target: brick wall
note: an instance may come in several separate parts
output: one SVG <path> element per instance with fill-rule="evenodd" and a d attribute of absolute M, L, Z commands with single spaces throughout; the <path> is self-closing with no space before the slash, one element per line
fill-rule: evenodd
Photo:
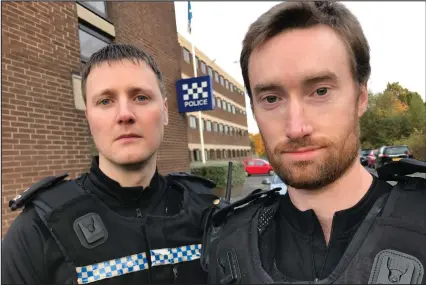
<path fill-rule="evenodd" d="M 75 109 L 71 80 L 71 72 L 80 72 L 80 51 L 78 33 L 78 22 L 75 2 L 4 2 L 2 6 L 2 202 L 2 236 L 18 212 L 12 213 L 8 208 L 8 201 L 27 187 L 43 177 L 68 171 L 73 178 L 88 169 L 91 159 L 91 140 L 83 112 Z M 166 129 L 165 140 L 159 154 L 159 169 L 162 173 L 189 169 L 187 137 L 181 135 L 186 133 L 186 119 L 178 113 L 174 83 L 180 76 L 179 62 L 181 54 L 177 39 L 173 3 L 119 3 L 109 3 L 108 10 L 116 30 L 117 42 L 127 42 L 146 48 L 155 58 L 164 74 L 169 95 L 170 125 Z"/>
<path fill-rule="evenodd" d="M 9 200 L 42 177 L 68 171 L 72 177 L 86 169 L 90 163 L 89 135 L 84 118 L 84 113 L 75 111 L 71 83 L 71 72 L 79 70 L 80 59 L 75 4 L 70 2 L 4 2 L 2 6 L 2 167 L 2 235 L 17 213 L 11 213 L 7 206 Z"/>

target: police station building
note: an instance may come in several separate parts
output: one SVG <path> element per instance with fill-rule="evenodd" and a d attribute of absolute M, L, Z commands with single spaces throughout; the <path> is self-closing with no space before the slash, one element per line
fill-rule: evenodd
<path fill-rule="evenodd" d="M 248 133 L 244 87 L 212 61 L 212 60 L 201 51 L 195 47 L 197 77 L 210 77 L 211 81 L 211 88 L 213 93 L 212 100 L 208 100 L 202 95 L 207 96 L 206 92 L 207 82 L 204 86 L 198 85 L 192 86 L 187 86 L 187 92 L 182 92 L 182 100 L 185 107 L 188 127 L 188 141 L 189 157 L 192 162 L 197 161 L 201 161 L 201 151 L 200 128 L 203 132 L 205 157 L 207 161 L 216 160 L 236 159 L 240 160 L 250 156 L 250 143 Z M 191 48 L 191 44 L 183 36 L 179 34 L 179 41 L 183 55 L 181 61 L 182 78 L 192 78 L 194 75 Z M 198 112 L 190 112 L 192 107 L 199 109 L 205 109 L 201 114 L 202 120 L 199 125 Z M 208 101 L 212 104 L 212 108 L 206 105 Z"/>

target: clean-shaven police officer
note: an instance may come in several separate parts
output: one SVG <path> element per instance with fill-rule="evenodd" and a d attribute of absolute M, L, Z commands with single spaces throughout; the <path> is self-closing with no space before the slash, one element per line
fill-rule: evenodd
<path fill-rule="evenodd" d="M 233 205 L 220 207 L 210 218 L 210 225 L 203 248 L 203 264 L 208 266 L 210 284 L 308 283 L 329 284 L 425 284 L 426 248 L 426 180 L 420 177 L 408 179 L 405 175 L 410 172 L 426 172 L 426 163 L 409 159 L 390 164 L 379 170 L 379 178 L 372 176 L 359 162 L 359 119 L 366 110 L 368 98 L 367 84 L 370 74 L 370 59 L 369 46 L 357 19 L 343 4 L 335 2 L 286 1 L 277 5 L 259 17 L 250 27 L 244 39 L 240 61 L 245 84 L 269 160 L 276 172 L 288 186 L 288 195 L 280 196 L 275 193 L 254 193 Z M 403 176 L 400 183 L 394 188 L 380 177 L 393 171 Z"/>
<path fill-rule="evenodd" d="M 73 283 L 84 284 L 95 282 L 99 284 L 180 284 L 185 283 L 198 284 L 207 282 L 207 275 L 201 268 L 199 260 L 202 234 L 202 219 L 204 210 L 210 205 L 215 197 L 210 192 L 215 183 L 198 177 L 177 173 L 164 177 L 157 172 L 157 152 L 163 139 L 164 126 L 168 124 L 168 105 L 162 76 L 153 58 L 143 51 L 133 46 L 124 44 L 111 44 L 92 55 L 85 67 L 82 77 L 82 87 L 86 104 L 86 116 L 99 156 L 94 159 L 90 171 L 74 180 L 64 180 L 65 176 L 49 177 L 38 182 L 11 202 L 12 209 L 26 207 L 12 224 L 2 243 L 2 283 L 57 284 Z"/>

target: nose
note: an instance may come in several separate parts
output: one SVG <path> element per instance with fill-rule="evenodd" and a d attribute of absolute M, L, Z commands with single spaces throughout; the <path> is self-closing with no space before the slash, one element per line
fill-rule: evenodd
<path fill-rule="evenodd" d="M 306 114 L 304 105 L 301 100 L 290 100 L 288 107 L 286 111 L 287 115 L 286 122 L 286 135 L 290 140 L 303 138 L 303 137 L 311 135 L 313 130 L 312 126 L 309 122 L 308 118 L 308 114 Z"/>
<path fill-rule="evenodd" d="M 129 101 L 123 101 L 119 103 L 117 118 L 117 123 L 120 124 L 133 124 L 135 121 L 135 114 Z"/>

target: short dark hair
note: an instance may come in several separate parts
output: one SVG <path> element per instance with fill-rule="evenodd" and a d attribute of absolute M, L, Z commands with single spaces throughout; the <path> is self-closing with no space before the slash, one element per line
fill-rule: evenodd
<path fill-rule="evenodd" d="M 87 62 L 82 73 L 82 91 L 84 100 L 86 103 L 86 85 L 87 79 L 93 67 L 101 64 L 105 62 L 110 63 L 114 61 L 129 60 L 136 64 L 139 60 L 146 62 L 153 70 L 157 77 L 161 93 L 165 98 L 166 92 L 162 75 L 157 65 L 152 57 L 148 53 L 141 49 L 129 44 L 113 43 L 115 44 L 110 44 L 91 55 L 90 59 Z"/>
<path fill-rule="evenodd" d="M 367 83 L 371 73 L 370 58 L 370 49 L 360 24 L 356 17 L 342 4 L 332 1 L 317 1 L 313 2 L 301 1 L 300 2 L 286 1 L 275 6 L 260 16 L 249 28 L 243 41 L 243 46 L 240 58 L 240 62 L 244 83 L 251 101 L 252 96 L 248 74 L 248 66 L 250 56 L 254 49 L 285 30 L 301 28 L 308 28 L 320 24 L 324 24 L 330 27 L 339 34 L 346 44 L 351 62 L 351 71 L 355 81 L 360 84 Z"/>

